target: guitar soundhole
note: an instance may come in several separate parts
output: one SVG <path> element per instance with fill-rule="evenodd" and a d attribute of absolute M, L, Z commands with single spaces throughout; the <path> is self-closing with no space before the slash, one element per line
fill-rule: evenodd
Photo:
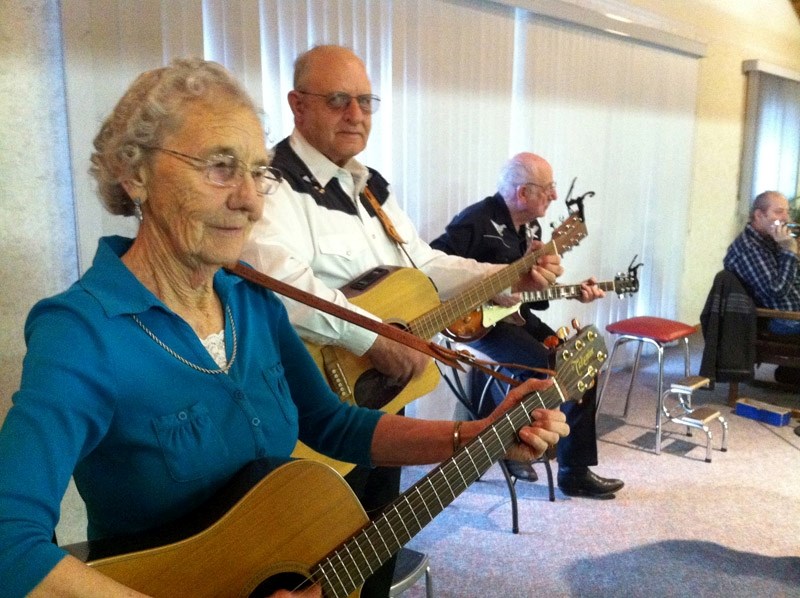
<path fill-rule="evenodd" d="M 375 369 L 368 369 L 357 380 L 354 387 L 354 394 L 356 403 L 360 406 L 376 409 L 382 408 L 397 396 L 404 388 L 405 384 L 396 384 L 383 374 Z"/>
<path fill-rule="evenodd" d="M 310 587 L 311 583 L 307 577 L 299 573 L 289 572 L 283 572 L 270 577 L 263 581 L 249 594 L 250 598 L 265 598 L 279 590 L 298 591 Z"/>

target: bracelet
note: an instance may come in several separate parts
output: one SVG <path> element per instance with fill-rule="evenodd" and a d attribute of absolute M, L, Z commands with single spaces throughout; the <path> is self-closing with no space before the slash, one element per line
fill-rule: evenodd
<path fill-rule="evenodd" d="M 453 454 L 459 449 L 461 441 L 461 437 L 460 432 L 463 421 L 456 421 L 454 425 L 453 432 Z"/>

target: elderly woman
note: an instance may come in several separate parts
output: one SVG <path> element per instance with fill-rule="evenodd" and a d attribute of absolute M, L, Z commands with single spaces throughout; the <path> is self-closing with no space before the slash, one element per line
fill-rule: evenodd
<path fill-rule="evenodd" d="M 89 539 L 133 534 L 171 522 L 204 502 L 243 466 L 261 457 L 288 457 L 298 440 L 337 459 L 366 465 L 432 463 L 452 456 L 453 422 L 416 420 L 345 405 L 329 389 L 274 295 L 220 268 L 237 260 L 252 224 L 260 218 L 264 195 L 274 191 L 280 175 L 271 169 L 258 110 L 230 74 L 217 63 L 183 60 L 141 75 L 122 98 L 96 137 L 91 169 L 107 208 L 114 214 L 135 215 L 141 222 L 136 239 L 102 238 L 92 268 L 66 292 L 36 304 L 24 328 L 28 347 L 20 388 L 0 434 L 0 575 L 5 595 L 112 596 L 140 595 L 66 554 L 51 541 L 64 491 L 72 475 L 87 506 Z M 559 411 L 536 410 L 534 424 L 520 429 L 516 456 L 535 458 L 569 431 Z M 520 400 L 523 392 L 514 391 L 494 415 L 482 421 L 464 422 L 459 437 L 464 443 Z M 534 382 L 521 391 L 544 388 L 548 382 Z"/>

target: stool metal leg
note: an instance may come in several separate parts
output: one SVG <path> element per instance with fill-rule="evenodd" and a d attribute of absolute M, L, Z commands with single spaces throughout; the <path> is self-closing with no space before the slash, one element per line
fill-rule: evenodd
<path fill-rule="evenodd" d="M 513 477 L 510 473 L 504 459 L 498 460 L 498 462 L 505 478 L 508 486 L 511 503 L 512 519 L 512 533 L 517 534 L 519 533 L 518 511 L 516 490 L 515 487 L 515 481 Z"/>
<path fill-rule="evenodd" d="M 623 413 L 623 418 L 627 418 L 629 410 L 629 403 L 633 385 L 635 380 L 639 365 L 643 344 L 642 339 L 636 338 L 628 338 L 632 341 L 637 341 L 637 350 L 632 370 Z"/>
<path fill-rule="evenodd" d="M 655 453 L 660 456 L 661 448 L 662 416 L 663 390 L 664 356 L 662 344 L 652 342 L 657 348 L 657 353 L 659 368 L 657 387 L 659 405 L 657 405 L 656 420 L 656 446 Z"/>
<path fill-rule="evenodd" d="M 604 396 L 605 391 L 611 374 L 613 360 L 618 347 L 622 344 L 621 339 L 617 339 L 614 344 L 611 352 L 606 364 L 606 372 L 596 400 L 596 408 L 595 413 L 597 419 Z"/>
<path fill-rule="evenodd" d="M 728 429 L 728 422 L 723 416 L 719 416 L 718 419 L 722 427 L 722 432 L 721 449 L 722 453 L 727 451 Z"/>
<path fill-rule="evenodd" d="M 705 433 L 707 437 L 706 454 L 706 462 L 710 463 L 712 460 L 712 433 L 710 429 L 707 425 L 704 425 L 702 429 Z"/>

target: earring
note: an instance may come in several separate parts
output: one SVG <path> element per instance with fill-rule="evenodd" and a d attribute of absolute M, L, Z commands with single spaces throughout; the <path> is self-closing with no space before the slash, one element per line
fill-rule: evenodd
<path fill-rule="evenodd" d="M 143 221 L 143 215 L 141 207 L 142 201 L 138 198 L 133 198 L 134 210 L 134 214 L 137 219 L 140 223 Z"/>

